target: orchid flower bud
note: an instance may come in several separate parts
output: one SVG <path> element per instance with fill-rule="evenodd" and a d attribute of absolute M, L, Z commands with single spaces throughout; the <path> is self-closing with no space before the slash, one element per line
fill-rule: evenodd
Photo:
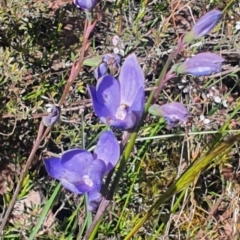
<path fill-rule="evenodd" d="M 97 0 L 74 0 L 74 4 L 79 8 L 80 8 L 85 11 L 91 11 L 95 6 L 97 2 Z"/>
<path fill-rule="evenodd" d="M 173 70 L 180 74 L 185 73 L 191 74 L 195 76 L 201 76 L 210 75 L 213 73 L 217 73 L 221 71 L 222 62 L 224 62 L 224 59 L 220 56 L 216 54 L 208 52 L 204 52 L 206 53 L 200 53 L 187 60 L 183 63 L 182 64 L 174 65 L 172 69 Z"/>
<path fill-rule="evenodd" d="M 120 66 L 121 58 L 119 55 L 112 53 L 108 54 L 106 54 L 102 57 L 102 61 L 105 62 L 109 65 L 113 65 L 114 68 L 118 68 Z"/>
<path fill-rule="evenodd" d="M 171 102 L 173 103 L 169 103 L 161 105 L 162 106 L 155 104 L 151 106 L 150 106 L 149 110 L 148 110 L 150 114 L 157 116 L 161 116 L 165 118 L 166 121 L 172 128 L 180 122 L 184 122 L 185 123 L 189 115 L 189 113 L 187 109 L 183 104 L 176 102 Z"/>
<path fill-rule="evenodd" d="M 53 106 L 52 110 L 47 116 L 43 117 L 43 124 L 47 127 L 52 126 L 58 121 L 60 117 L 60 113 L 61 111 L 59 106 Z"/>
<path fill-rule="evenodd" d="M 116 69 L 117 71 L 120 66 L 121 58 L 119 55 L 111 53 L 103 55 L 102 60 L 102 61 L 94 71 L 94 76 L 96 80 L 100 79 L 102 77 L 107 75 L 109 68 L 111 71 L 111 69 L 115 71 Z"/>
<path fill-rule="evenodd" d="M 189 43 L 196 39 L 197 39 L 209 33 L 216 25 L 222 16 L 222 12 L 218 10 L 212 10 L 201 17 L 193 27 L 192 30 L 185 35 L 183 41 L 187 43 Z"/>

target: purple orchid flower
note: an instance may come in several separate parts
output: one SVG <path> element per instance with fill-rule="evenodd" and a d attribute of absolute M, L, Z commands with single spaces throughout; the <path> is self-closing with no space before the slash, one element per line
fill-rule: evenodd
<path fill-rule="evenodd" d="M 48 115 L 43 117 L 43 124 L 47 127 L 52 126 L 59 120 L 60 116 L 61 110 L 59 106 L 53 106 L 52 110 L 51 111 Z"/>
<path fill-rule="evenodd" d="M 64 152 L 60 158 L 54 157 L 49 158 L 44 160 L 44 164 L 49 175 L 54 178 L 60 180 L 61 183 L 65 188 L 74 193 L 81 194 L 88 193 L 88 211 L 94 211 L 97 207 L 101 200 L 102 196 L 100 192 L 104 175 L 114 168 L 119 158 L 120 154 L 120 148 L 117 140 L 113 135 L 112 131 L 106 131 L 100 136 L 96 147 L 93 154 L 85 150 L 76 148 Z"/>
<path fill-rule="evenodd" d="M 79 8 L 85 11 L 91 11 L 95 6 L 97 2 L 97 0 L 73 0 L 75 5 Z"/>
<path fill-rule="evenodd" d="M 125 60 L 122 67 L 118 81 L 111 75 L 104 76 L 98 80 L 96 88 L 92 86 L 87 86 L 93 103 L 93 107 L 96 114 L 102 122 L 106 124 L 124 129 L 129 129 L 133 128 L 141 116 L 143 111 L 144 103 L 144 75 L 137 61 L 137 58 L 135 54 L 130 54 Z"/>
<path fill-rule="evenodd" d="M 222 62 L 224 62 L 224 59 L 220 56 L 216 54 L 208 52 L 204 52 L 206 53 L 200 53 L 185 61 L 184 63 L 173 66 L 173 68 L 178 74 L 187 73 L 194 75 L 195 76 L 201 76 L 210 75 L 213 73 L 217 73 L 221 71 Z"/>
<path fill-rule="evenodd" d="M 178 102 L 174 102 L 170 103 L 164 104 L 160 106 L 156 104 L 150 106 L 149 110 L 148 110 L 150 114 L 157 116 L 161 116 L 165 118 L 166 122 L 172 127 L 173 127 L 179 123 L 180 122 L 181 122 L 185 123 L 189 115 L 189 112 L 186 107 L 182 104 Z"/>
<path fill-rule="evenodd" d="M 100 79 L 102 77 L 107 75 L 108 73 L 108 68 L 110 67 L 113 71 L 119 68 L 120 66 L 121 57 L 119 55 L 112 53 L 111 54 L 107 54 L 103 55 L 102 60 L 102 61 L 95 70 L 94 72 L 94 76 L 96 80 Z"/>
<path fill-rule="evenodd" d="M 102 60 L 102 61 L 107 63 L 108 65 L 112 65 L 116 68 L 120 67 L 120 65 L 121 57 L 119 55 L 112 53 L 108 54 L 103 55 Z"/>
<path fill-rule="evenodd" d="M 197 39 L 205 35 L 211 31 L 215 26 L 218 22 L 222 16 L 222 12 L 218 10 L 213 10 L 207 13 L 199 19 L 190 32 L 187 33 L 184 37 L 183 41 L 187 43 L 189 43 L 196 39 Z"/>

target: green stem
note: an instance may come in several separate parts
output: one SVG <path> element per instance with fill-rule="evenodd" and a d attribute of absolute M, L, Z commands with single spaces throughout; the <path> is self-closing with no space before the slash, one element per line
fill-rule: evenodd
<path fill-rule="evenodd" d="M 219 156 L 220 162 L 222 155 L 227 153 L 231 148 L 234 143 L 240 140 L 240 134 L 237 134 L 227 141 L 225 142 L 220 142 L 212 148 L 210 148 L 208 152 L 200 158 L 194 161 L 183 173 L 180 178 L 178 178 L 156 202 L 152 205 L 148 211 L 137 223 L 128 234 L 124 239 L 125 240 L 130 240 L 132 237 L 139 229 L 150 217 L 154 212 L 159 211 L 160 206 L 165 202 L 172 196 L 183 190 L 193 182 L 195 178 L 202 170 L 206 168 L 206 167 L 211 161 L 213 159 Z"/>
<path fill-rule="evenodd" d="M 178 55 L 181 50 L 180 48 L 176 48 L 169 56 L 166 63 L 163 68 L 159 77 L 154 86 L 158 88 L 157 89 L 151 93 L 145 105 L 144 113 L 141 119 L 141 120 L 134 130 L 125 149 L 122 160 L 121 159 L 120 165 L 117 172 L 112 185 L 111 187 L 110 194 L 114 193 L 116 189 L 118 183 L 123 173 L 123 171 L 126 165 L 134 145 L 137 137 L 138 132 L 143 122 L 143 121 L 148 113 L 148 110 L 151 104 L 153 104 L 157 99 L 164 85 L 164 79 L 171 63 L 174 58 Z"/>
<path fill-rule="evenodd" d="M 143 122 L 143 121 L 148 113 L 148 110 L 151 104 L 155 102 L 164 85 L 164 77 L 165 77 L 171 63 L 174 58 L 183 50 L 183 46 L 178 44 L 178 47 L 177 47 L 172 51 L 167 60 L 158 79 L 155 84 L 155 88 L 156 86 L 157 88 L 155 91 L 151 93 L 145 105 L 144 112 L 141 119 L 134 129 L 132 133 L 126 134 L 126 136 L 122 141 L 122 150 L 123 152 L 125 145 L 126 147 L 124 153 L 115 177 L 109 192 L 107 195 L 107 199 L 111 199 L 113 194 L 115 191 L 117 187 L 119 181 L 122 176 L 125 167 L 137 138 L 138 133 Z M 98 211 L 95 217 L 91 226 L 86 233 L 83 239 L 84 240 L 90 239 L 91 236 L 93 236 L 92 233 L 95 232 L 102 218 L 102 215 L 105 213 L 108 206 L 108 203 L 104 204 L 105 199 L 104 197 L 100 205 L 104 205 L 101 208 L 99 207 Z"/>

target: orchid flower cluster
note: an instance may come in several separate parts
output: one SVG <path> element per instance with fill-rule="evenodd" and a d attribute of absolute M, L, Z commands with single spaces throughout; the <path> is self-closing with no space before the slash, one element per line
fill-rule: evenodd
<path fill-rule="evenodd" d="M 145 85 L 145 78 L 142 70 L 134 53 L 127 56 L 120 70 L 121 57 L 113 53 L 108 53 L 102 57 L 102 61 L 94 71 L 94 75 L 97 81 L 96 86 L 88 85 L 88 90 L 92 101 L 94 112 L 104 124 L 131 132 L 134 127 L 140 123 L 144 110 L 145 95 L 144 91 Z M 101 191 L 104 176 L 116 166 L 120 156 L 120 148 L 117 140 L 110 129 L 100 135 L 98 142 L 93 154 L 83 149 L 78 148 L 69 150 L 62 153 L 61 157 L 52 157 L 44 160 L 45 167 L 50 176 L 59 180 L 66 189 L 74 193 L 88 195 L 88 211 L 94 211 L 97 207 L 102 198 Z M 194 56 L 182 63 L 173 65 L 169 72 L 165 74 L 162 80 L 164 84 L 170 79 L 178 74 L 190 74 L 194 76 L 203 76 L 220 72 L 222 64 L 224 60 L 221 56 L 208 52 L 204 52 Z M 202 17 L 195 25 L 190 32 L 180 39 L 176 51 L 180 51 L 192 41 L 201 37 L 210 32 L 222 16 L 221 12 L 217 10 L 213 10 Z M 167 123 L 172 127 L 181 122 L 186 122 L 189 116 L 189 111 L 182 103 L 176 102 L 171 102 L 160 106 L 156 104 L 151 105 L 147 110 L 151 114 L 164 117 Z M 74 0 L 75 5 L 85 11 L 91 11 L 98 1 L 91 0 Z M 54 124 L 60 113 L 59 109 L 55 108 L 51 114 L 44 119 L 47 126 Z M 120 73 L 118 79 L 112 74 L 117 71 Z M 159 85 L 160 89 L 164 85 Z"/>
<path fill-rule="evenodd" d="M 62 154 L 60 158 L 55 157 L 44 159 L 44 163 L 47 171 L 51 177 L 60 180 L 61 184 L 68 190 L 74 193 L 81 194 L 88 194 L 88 202 L 87 209 L 91 211 L 95 210 L 101 200 L 102 197 L 100 192 L 102 184 L 102 179 L 108 172 L 114 168 L 119 158 L 120 154 L 120 148 L 118 142 L 111 131 L 106 131 L 100 136 L 96 147 L 93 154 L 83 149 L 77 148 L 66 151 Z"/>

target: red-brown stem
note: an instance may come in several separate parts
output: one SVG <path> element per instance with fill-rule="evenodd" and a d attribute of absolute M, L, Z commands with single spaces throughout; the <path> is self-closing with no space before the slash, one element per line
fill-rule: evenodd
<path fill-rule="evenodd" d="M 7 210 L 3 219 L 0 226 L 0 233 L 2 233 L 6 223 L 14 205 L 22 185 L 22 183 L 24 179 L 27 174 L 29 167 L 30 167 L 35 154 L 38 149 L 39 145 L 40 145 L 42 136 L 45 128 L 42 121 L 41 122 L 39 126 L 37 137 L 33 147 L 30 154 L 28 158 L 25 166 L 23 170 L 21 175 L 14 193 Z"/>
<path fill-rule="evenodd" d="M 91 23 L 87 18 L 85 21 L 84 31 L 83 42 L 79 58 L 77 67 L 73 74 L 71 74 L 65 86 L 64 91 L 60 100 L 58 104 L 61 107 L 63 104 L 65 100 L 67 95 L 68 95 L 70 88 L 73 82 L 78 75 L 79 71 L 80 72 L 84 59 L 84 54 L 86 50 L 86 48 L 88 41 L 88 37 L 86 36 L 87 30 Z"/>
<path fill-rule="evenodd" d="M 76 69 L 73 73 L 74 74 L 70 74 L 70 75 L 65 86 L 64 91 L 58 104 L 61 107 L 63 104 L 68 94 L 69 94 L 70 88 L 73 82 L 76 78 L 81 69 L 84 60 L 84 56 L 86 49 L 86 48 L 88 41 L 88 37 L 86 37 L 87 29 L 90 26 L 91 22 L 87 19 L 86 18 L 85 22 L 83 40 L 83 42 L 81 50 L 80 55 Z M 42 140 L 46 137 L 51 130 L 52 127 L 51 126 L 47 128 L 42 138 Z"/>
<path fill-rule="evenodd" d="M 32 163 L 32 161 L 41 143 L 41 142 L 48 134 L 51 131 L 52 127 L 48 127 L 44 132 L 45 127 L 41 120 L 41 122 L 39 126 L 39 128 L 37 137 L 30 154 L 28 158 L 25 166 L 22 172 L 16 188 L 7 210 L 1 223 L 0 228 L 0 234 L 2 233 L 11 212 L 15 203 L 20 190 L 22 185 L 22 183 L 28 172 L 28 170 Z M 64 91 L 58 104 L 61 108 L 69 92 L 71 85 L 78 75 L 79 71 L 81 70 L 88 41 L 89 35 L 88 33 L 87 35 L 87 30 L 91 23 L 90 21 L 86 19 L 85 22 L 84 33 L 83 38 L 83 42 L 77 67 L 72 75 L 71 73 L 65 86 Z"/>

